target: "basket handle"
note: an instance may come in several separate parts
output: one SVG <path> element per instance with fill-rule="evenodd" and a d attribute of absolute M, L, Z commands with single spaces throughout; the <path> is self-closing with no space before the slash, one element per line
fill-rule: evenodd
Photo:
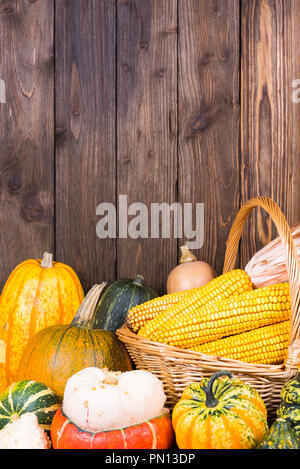
<path fill-rule="evenodd" d="M 266 210 L 270 216 L 276 227 L 283 247 L 290 289 L 291 307 L 291 326 L 289 348 L 286 364 L 287 367 L 296 368 L 300 362 L 300 266 L 298 261 L 297 254 L 290 228 L 288 224 L 285 216 L 277 204 L 271 199 L 267 197 L 258 197 L 250 200 L 242 206 L 237 215 L 229 234 L 227 242 L 223 272 L 224 273 L 234 269 L 236 261 L 239 243 L 246 220 L 251 212 L 256 207 L 260 207 Z"/>

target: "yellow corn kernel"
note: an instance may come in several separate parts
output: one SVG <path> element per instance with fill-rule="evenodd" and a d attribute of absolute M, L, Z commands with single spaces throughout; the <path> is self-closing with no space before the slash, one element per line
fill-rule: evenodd
<path fill-rule="evenodd" d="M 281 283 L 241 294 L 228 299 L 224 301 L 208 304 L 201 308 L 196 308 L 190 307 L 181 314 L 171 319 L 165 323 L 163 328 L 160 329 L 155 337 L 155 341 L 182 348 L 191 348 L 201 344 L 262 327 L 268 325 L 278 323 L 290 319 L 291 310 L 290 307 L 289 284 L 285 283 Z M 272 308 L 275 301 L 277 305 L 276 309 Z"/>
<path fill-rule="evenodd" d="M 149 321 L 153 319 L 158 315 L 167 309 L 176 304 L 184 298 L 185 298 L 199 290 L 199 288 L 195 288 L 174 293 L 155 298 L 144 303 L 131 308 L 127 316 L 126 321 L 127 326 L 134 332 L 138 332 L 142 326 L 143 326 Z"/>
<path fill-rule="evenodd" d="M 178 316 L 183 315 L 192 311 L 197 311 L 202 307 L 213 302 L 224 300 L 230 297 L 252 290 L 252 284 L 250 278 L 244 270 L 237 269 L 220 276 L 210 282 L 190 295 L 183 299 L 175 305 L 172 306 L 165 311 L 158 315 L 152 320 L 147 322 L 139 331 L 139 335 L 154 340 L 159 339 L 161 331 L 165 329 L 165 326 L 173 317 L 175 321 Z"/>
<path fill-rule="evenodd" d="M 257 329 L 210 342 L 191 348 L 190 350 L 203 353 L 208 355 L 237 360 L 255 364 L 279 364 L 283 362 L 286 357 L 288 348 L 290 329 L 290 321 L 285 321 L 273 325 L 261 327 Z"/>

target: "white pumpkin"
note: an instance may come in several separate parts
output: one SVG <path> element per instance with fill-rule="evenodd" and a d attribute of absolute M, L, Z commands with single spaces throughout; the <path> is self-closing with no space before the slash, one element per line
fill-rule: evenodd
<path fill-rule="evenodd" d="M 18 419 L 13 422 L 6 425 L 0 432 L 0 449 L 50 449 L 50 445 L 49 440 L 44 430 L 39 426 L 37 416 L 32 413 L 25 413 Z"/>
<path fill-rule="evenodd" d="M 97 432 L 127 427 L 127 426 L 141 423 L 161 415 L 165 412 L 164 406 L 166 401 L 166 397 L 163 388 L 162 382 L 150 372 L 139 370 L 122 373 L 110 372 L 96 368 L 86 368 L 72 376 L 68 381 L 65 388 L 63 406 L 63 412 L 74 424 L 89 432 Z"/>

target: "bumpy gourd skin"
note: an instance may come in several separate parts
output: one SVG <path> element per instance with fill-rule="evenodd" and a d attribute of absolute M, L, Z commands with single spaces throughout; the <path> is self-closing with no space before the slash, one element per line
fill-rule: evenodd
<path fill-rule="evenodd" d="M 277 416 L 285 420 L 290 423 L 298 438 L 300 438 L 300 372 L 295 377 L 287 382 L 283 387 L 280 395 L 281 399 L 281 403 L 277 410 Z"/>
<path fill-rule="evenodd" d="M 30 337 L 42 329 L 55 324 L 67 324 L 71 322 L 84 297 L 83 291 L 79 280 L 73 269 L 66 265 L 59 263 L 51 262 L 49 268 L 42 267 L 40 260 L 27 260 L 15 268 L 5 285 L 0 298 L 0 339 L 5 349 L 5 363 L 0 370 L 0 385 L 1 391 L 16 380 L 16 376 L 24 349 Z"/>
<path fill-rule="evenodd" d="M 286 404 L 282 402 L 278 408 L 277 411 L 277 417 L 282 418 L 288 422 L 292 427 L 297 437 L 300 438 L 300 406 Z"/>
<path fill-rule="evenodd" d="M 281 391 L 280 397 L 283 402 L 287 404 L 290 404 L 300 406 L 300 373 L 298 373 L 296 377 L 288 381 L 283 387 Z"/>
<path fill-rule="evenodd" d="M 274 423 L 271 427 L 268 435 L 261 445 L 259 449 L 300 449 L 300 440 L 298 439 L 289 422 L 279 418 Z"/>
<path fill-rule="evenodd" d="M 207 387 L 210 381 L 207 377 L 199 383 L 191 384 L 184 392 L 180 400 L 175 407 L 173 412 L 172 421 L 177 443 L 180 449 L 248 449 L 255 448 L 264 438 L 269 430 L 266 419 L 266 409 L 263 401 L 256 390 L 236 379 L 231 379 L 227 376 L 219 376 L 212 385 L 212 394 L 208 396 Z"/>

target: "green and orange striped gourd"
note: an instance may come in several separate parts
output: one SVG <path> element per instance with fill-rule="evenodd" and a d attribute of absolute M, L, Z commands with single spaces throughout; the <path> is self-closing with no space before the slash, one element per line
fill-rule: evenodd
<path fill-rule="evenodd" d="M 253 388 L 232 375 L 228 370 L 215 373 L 211 378 L 203 378 L 200 383 L 193 383 L 184 390 L 181 398 L 174 408 L 172 416 L 172 422 L 176 437 L 177 444 L 180 449 L 249 449 L 256 448 L 264 439 L 267 435 L 268 431 L 266 407 L 258 392 Z"/>

